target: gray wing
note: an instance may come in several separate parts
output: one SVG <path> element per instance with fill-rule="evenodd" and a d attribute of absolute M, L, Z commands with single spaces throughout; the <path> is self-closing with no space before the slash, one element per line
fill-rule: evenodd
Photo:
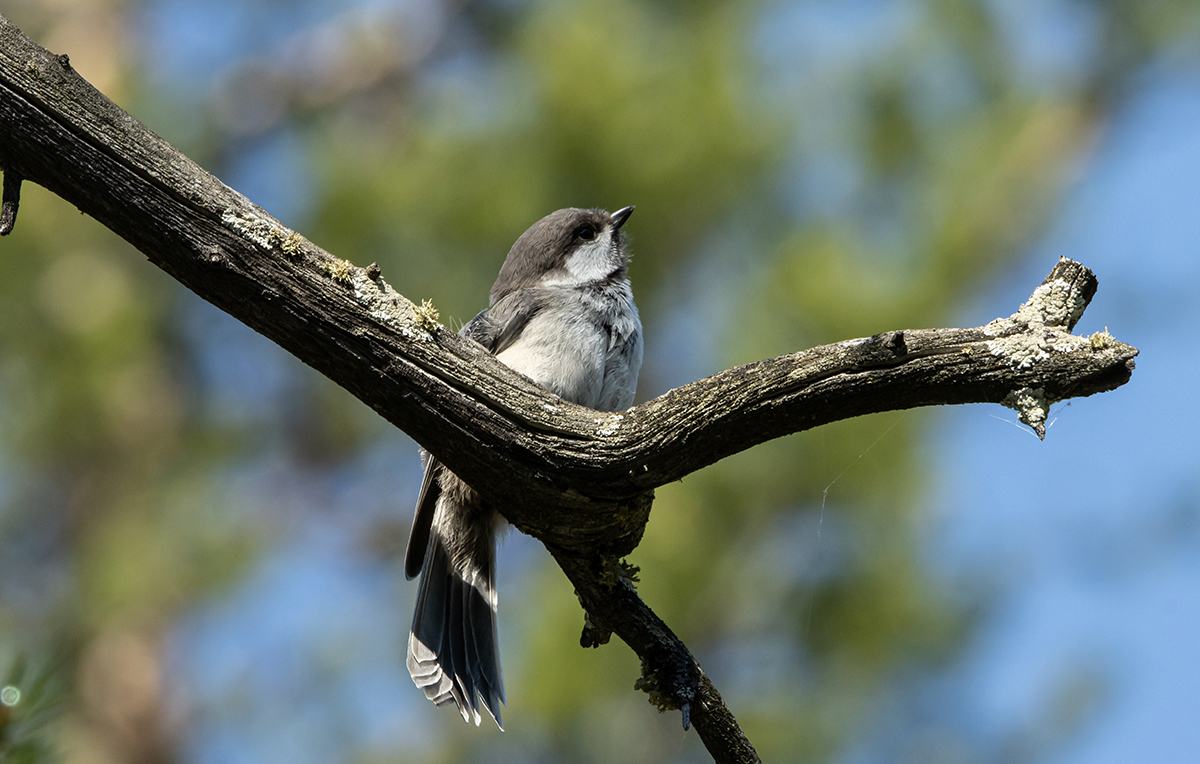
<path fill-rule="evenodd" d="M 431 454 L 427 454 L 423 478 L 417 502 L 405 559 L 405 575 L 408 580 L 415 578 L 421 571 L 427 549 L 432 522 L 441 490 L 437 475 L 441 467 L 440 462 Z"/>
<path fill-rule="evenodd" d="M 494 306 L 477 314 L 459 333 L 477 342 L 494 354 L 498 354 L 510 346 L 520 335 L 530 320 L 543 307 L 545 300 L 532 290 L 521 290 L 505 296 Z M 409 581 L 420 574 L 428 545 L 431 527 L 441 490 L 437 478 L 442 464 L 430 453 L 426 459 L 423 480 L 418 497 L 405 558 L 405 574 Z"/>
<path fill-rule="evenodd" d="M 478 342 L 494 354 L 499 354 L 514 343 L 531 320 L 546 304 L 547 296 L 542 291 L 526 289 L 511 293 L 500 300 L 492 307 L 480 313 L 462 329 L 461 334 Z"/>

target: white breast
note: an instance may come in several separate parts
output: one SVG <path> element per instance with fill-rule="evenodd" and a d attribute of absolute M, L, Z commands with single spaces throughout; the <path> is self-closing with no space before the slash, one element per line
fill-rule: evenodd
<path fill-rule="evenodd" d="M 531 378 L 534 382 L 567 400 L 594 409 L 610 411 L 628 408 L 632 403 L 642 356 L 641 326 L 627 282 L 609 292 L 599 294 L 573 289 L 558 290 L 558 298 L 538 312 L 524 328 L 516 341 L 496 357 L 505 364 Z"/>
<path fill-rule="evenodd" d="M 530 378 L 536 383 L 565 399 L 594 409 L 598 404 L 604 376 L 604 368 L 608 337 L 593 322 L 560 308 L 551 308 L 539 312 L 524 329 L 517 341 L 497 356 L 500 361 Z"/>

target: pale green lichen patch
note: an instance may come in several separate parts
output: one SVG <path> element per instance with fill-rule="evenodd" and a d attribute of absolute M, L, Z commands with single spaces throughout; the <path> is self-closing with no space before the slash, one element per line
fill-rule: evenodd
<path fill-rule="evenodd" d="M 368 275 L 366 270 L 352 267 L 350 277 L 355 299 L 369 314 L 375 320 L 394 329 L 409 339 L 424 339 L 429 337 L 428 330 L 417 332 L 413 331 L 414 324 L 420 325 L 418 318 L 419 307 L 394 291 L 386 281 L 377 276 L 373 279 Z"/>
<path fill-rule="evenodd" d="M 283 239 L 279 246 L 282 251 L 287 255 L 294 256 L 299 253 L 303 238 L 297 233 L 293 232 L 290 235 Z"/>
<path fill-rule="evenodd" d="M 644 691 L 648 696 L 649 702 L 662 713 L 669 710 L 682 710 L 684 729 L 687 730 L 689 726 L 689 708 L 695 701 L 696 691 L 682 672 L 672 682 L 670 676 L 664 676 L 660 671 L 652 670 L 649 662 L 643 657 L 640 676 L 635 682 L 634 689 Z"/>
<path fill-rule="evenodd" d="M 1083 290 L 1075 288 L 1070 281 L 1060 278 L 1054 278 L 1038 286 L 1027 301 L 1010 317 L 996 319 L 983 327 L 983 332 L 989 336 L 1000 336 L 1008 334 L 1020 325 L 1062 328 L 1073 326 L 1083 314 L 1087 306 Z"/>
<path fill-rule="evenodd" d="M 440 325 L 439 322 L 440 315 L 438 310 L 434 306 L 430 300 L 425 299 L 420 306 L 414 306 L 415 322 L 432 335 Z"/>
<path fill-rule="evenodd" d="M 1094 333 L 1088 339 L 1091 349 L 1099 351 L 1112 347 L 1116 344 L 1116 340 L 1108 331 L 1107 327 L 1103 331 Z"/>
<path fill-rule="evenodd" d="M 1049 358 L 1050 346 L 1044 340 L 1041 332 L 1035 333 L 1024 333 L 1001 337 L 987 342 L 987 348 L 994 355 L 1006 358 L 1011 365 L 1019 369 L 1028 369 L 1038 362 Z"/>
<path fill-rule="evenodd" d="M 985 335 L 991 337 L 1003 337 L 1024 331 L 1025 327 L 1028 325 L 1028 321 L 1017 321 L 1017 313 L 1012 316 L 1004 318 L 997 318 L 982 327 L 982 330 Z"/>
<path fill-rule="evenodd" d="M 288 256 L 295 256 L 299 254 L 304 239 L 297 233 L 277 225 L 272 220 L 255 215 L 249 212 L 237 212 L 227 208 L 222 215 L 222 223 L 232 231 L 265 249 L 272 250 L 278 249 Z"/>
<path fill-rule="evenodd" d="M 1047 420 L 1050 403 L 1043 388 L 1024 388 L 1010 392 L 1001 404 L 1018 412 L 1018 420 L 1032 428 L 1039 437 L 1044 440 L 1045 434 L 1045 424 Z"/>
<path fill-rule="evenodd" d="M 236 212 L 231 209 L 226 209 L 222 216 L 222 223 L 233 232 L 266 249 L 273 249 L 278 244 L 278 228 L 262 218 L 246 212 Z"/>
<path fill-rule="evenodd" d="M 1063 279 L 1053 279 L 1039 286 L 1017 312 L 1014 317 L 1018 320 L 1045 324 L 1051 326 L 1071 326 L 1081 317 L 1086 307 L 1086 302 L 1081 291 L 1073 289 L 1071 284 Z"/>
<path fill-rule="evenodd" d="M 620 558 L 605 555 L 601 560 L 602 568 L 600 580 L 605 586 L 614 587 L 620 585 L 636 592 L 636 584 L 639 580 L 640 568 Z"/>
<path fill-rule="evenodd" d="M 340 284 L 347 286 L 352 285 L 354 266 L 347 261 L 339 259 L 334 259 L 325 263 L 325 269 L 328 276 L 334 281 Z"/>
<path fill-rule="evenodd" d="M 661 713 L 671 710 L 675 710 L 677 706 L 668 693 L 662 691 L 660 679 L 657 673 L 650 671 L 647 664 L 643 660 L 643 673 L 635 682 L 634 689 L 642 691 L 648 695 L 649 701 Z"/>
<path fill-rule="evenodd" d="M 988 350 L 994 355 L 1007 358 L 1010 364 L 1019 369 L 1031 369 L 1034 364 L 1049 359 L 1052 352 L 1069 353 L 1085 349 L 1089 344 L 1096 350 L 1095 340 L 1076 336 L 1055 329 L 1030 327 L 1028 331 L 997 338 L 986 343 Z"/>
<path fill-rule="evenodd" d="M 334 282 L 352 289 L 356 302 L 366 309 L 372 318 L 394 329 L 409 339 L 427 339 L 439 326 L 439 313 L 427 299 L 419 307 L 396 292 L 380 277 L 378 268 L 363 269 L 337 257 L 321 260 L 317 267 Z M 304 240 L 301 235 L 278 225 L 271 219 L 246 211 L 239 211 L 229 208 L 222 215 L 222 223 L 232 232 L 267 250 L 277 250 L 290 257 L 298 257 L 303 250 Z M 422 328 L 423 332 L 413 331 L 414 324 Z"/>

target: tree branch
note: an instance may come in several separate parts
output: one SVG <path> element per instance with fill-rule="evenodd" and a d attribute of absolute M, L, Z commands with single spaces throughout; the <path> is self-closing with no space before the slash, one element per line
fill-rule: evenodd
<path fill-rule="evenodd" d="M 501 508 L 508 521 L 545 543 L 574 585 L 592 622 L 584 640 L 596 645 L 614 631 L 644 659 L 643 685 L 656 701 L 685 711 L 717 762 L 757 761 L 753 749 L 688 650 L 634 593 L 628 578 L 611 573 L 617 559 L 636 547 L 649 516 L 653 489 L 766 440 L 862 414 L 930 405 L 989 402 L 1011 406 L 1042 438 L 1049 403 L 1113 389 L 1129 380 L 1137 350 L 1103 333 L 1084 338 L 1069 334 L 1097 288 L 1095 277 L 1079 263 L 1063 259 L 1017 313 L 979 328 L 896 331 L 807 350 L 726 370 L 619 413 L 600 413 L 564 402 L 502 365 L 480 347 L 437 324 L 434 315 L 393 291 L 374 266 L 361 269 L 314 246 L 198 166 L 100 94 L 72 70 L 65 56 L 52 56 L 0 16 L 0 164 L 15 187 L 22 178 L 46 187 L 122 236 L 191 290 L 261 333 L 346 389 L 414 439 Z"/>

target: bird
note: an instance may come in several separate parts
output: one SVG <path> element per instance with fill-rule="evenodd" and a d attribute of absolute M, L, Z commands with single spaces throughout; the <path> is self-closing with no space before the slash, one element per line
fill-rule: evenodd
<path fill-rule="evenodd" d="M 643 353 L 642 329 L 627 270 L 631 254 L 623 227 L 635 208 L 631 205 L 610 213 L 602 209 L 565 208 L 548 214 L 528 228 L 511 247 L 489 294 L 489 307 L 475 316 L 459 333 L 478 342 L 502 362 L 563 399 L 600 411 L 622 411 L 633 404 Z M 423 475 L 405 559 L 406 578 L 421 576 L 405 661 L 414 682 L 437 707 L 454 702 L 465 722 L 481 724 L 481 705 L 503 731 L 500 706 L 506 702 L 498 643 L 495 550 L 498 535 L 506 526 L 502 507 L 495 507 L 430 454 L 425 454 Z"/>

